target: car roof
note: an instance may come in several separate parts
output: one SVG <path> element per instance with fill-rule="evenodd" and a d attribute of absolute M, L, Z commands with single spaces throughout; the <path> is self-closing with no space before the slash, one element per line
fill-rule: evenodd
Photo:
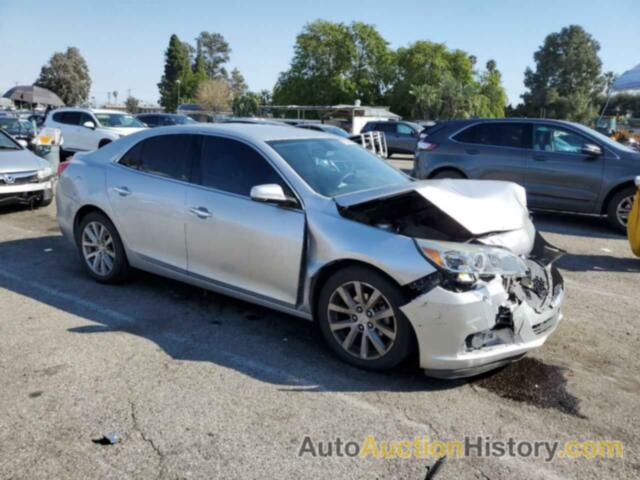
<path fill-rule="evenodd" d="M 258 124 L 242 123 L 222 123 L 218 124 L 203 124 L 171 126 L 152 129 L 159 134 L 182 133 L 195 133 L 227 135 L 250 142 L 267 142 L 275 140 L 290 140 L 315 138 L 336 140 L 336 136 L 332 134 L 316 130 L 297 128 L 293 126 L 283 125 Z"/>
<path fill-rule="evenodd" d="M 52 113 L 63 112 L 87 112 L 109 114 L 128 114 L 128 112 L 118 110 L 104 109 L 96 109 L 80 107 L 65 107 L 59 108 L 51 111 Z"/>

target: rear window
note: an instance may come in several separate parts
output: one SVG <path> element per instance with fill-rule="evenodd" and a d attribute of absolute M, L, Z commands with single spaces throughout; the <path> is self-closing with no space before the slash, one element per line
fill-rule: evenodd
<path fill-rule="evenodd" d="M 467 128 L 453 137 L 458 142 L 481 145 L 520 148 L 526 148 L 528 144 L 528 127 L 526 124 L 512 123 L 483 123 Z"/>
<path fill-rule="evenodd" d="M 196 147 L 193 135 L 161 135 L 144 140 L 131 148 L 120 161 L 121 165 L 164 177 L 185 181 L 189 180 L 190 160 L 195 152 Z"/>

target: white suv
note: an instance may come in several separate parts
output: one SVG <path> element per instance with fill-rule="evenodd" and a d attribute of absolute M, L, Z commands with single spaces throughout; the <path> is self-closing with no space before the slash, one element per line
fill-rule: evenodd
<path fill-rule="evenodd" d="M 70 152 L 88 151 L 97 149 L 122 137 L 146 128 L 144 124 L 128 113 L 112 110 L 76 108 L 63 108 L 50 111 L 42 127 L 50 127 L 59 128 L 62 132 L 64 150 Z"/>

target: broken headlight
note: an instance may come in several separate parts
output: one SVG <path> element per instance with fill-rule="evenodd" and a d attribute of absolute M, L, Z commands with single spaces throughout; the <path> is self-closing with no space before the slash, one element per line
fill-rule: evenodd
<path fill-rule="evenodd" d="M 498 275 L 510 277 L 523 277 L 527 275 L 528 268 L 525 262 L 518 256 L 503 248 L 471 244 L 467 244 L 416 239 L 416 243 L 420 251 L 429 261 L 438 267 L 452 273 L 457 274 L 458 281 L 465 282 L 474 282 L 476 277 Z"/>

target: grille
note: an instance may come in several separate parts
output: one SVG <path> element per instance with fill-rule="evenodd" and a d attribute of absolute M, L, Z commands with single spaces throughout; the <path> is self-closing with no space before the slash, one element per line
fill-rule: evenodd
<path fill-rule="evenodd" d="M 548 330 L 553 326 L 553 317 L 532 326 L 532 328 L 536 335 L 540 335 L 547 331 Z"/>
<path fill-rule="evenodd" d="M 33 183 L 38 183 L 37 171 L 31 171 L 29 172 L 25 172 L 5 173 L 7 174 L 0 173 L 0 185 L 19 185 Z"/>

